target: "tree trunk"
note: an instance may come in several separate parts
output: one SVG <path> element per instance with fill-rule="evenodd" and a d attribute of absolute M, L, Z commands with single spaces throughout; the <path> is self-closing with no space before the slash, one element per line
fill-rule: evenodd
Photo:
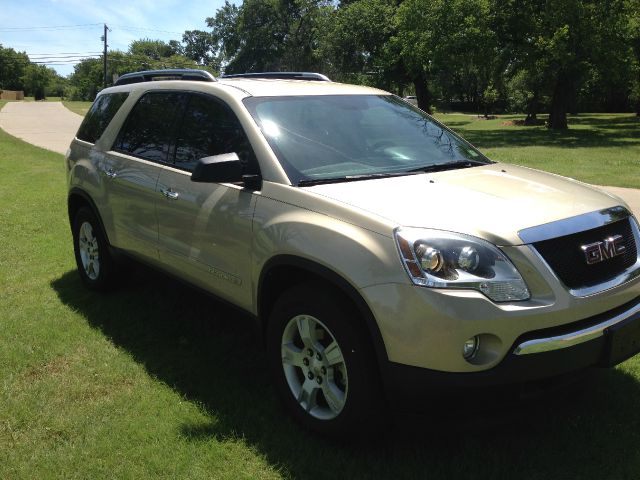
<path fill-rule="evenodd" d="M 568 103 L 568 110 L 569 114 L 573 116 L 578 115 L 578 97 L 576 89 L 575 89 L 572 84 L 569 92 Z"/>
<path fill-rule="evenodd" d="M 571 94 L 571 89 L 570 84 L 565 75 L 559 73 L 553 94 L 548 123 L 548 128 L 554 130 L 564 130 L 568 129 L 567 118 L 568 101 Z"/>
<path fill-rule="evenodd" d="M 539 91 L 535 90 L 531 99 L 528 103 L 526 110 L 527 115 L 524 122 L 525 125 L 537 125 L 537 114 L 539 105 L 538 100 L 538 92 Z"/>
<path fill-rule="evenodd" d="M 421 73 L 413 77 L 413 83 L 415 88 L 417 103 L 417 107 L 428 113 L 432 113 L 431 108 L 431 102 L 432 98 L 428 86 L 427 82 L 426 77 L 423 73 Z"/>

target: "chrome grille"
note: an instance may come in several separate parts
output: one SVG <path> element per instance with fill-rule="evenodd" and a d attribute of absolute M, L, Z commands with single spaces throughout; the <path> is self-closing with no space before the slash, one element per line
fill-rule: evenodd
<path fill-rule="evenodd" d="M 598 285 L 615 277 L 637 262 L 637 249 L 630 218 L 626 218 L 618 221 L 585 231 L 533 243 L 534 247 L 564 284 L 571 289 L 576 289 Z M 599 242 L 619 234 L 623 237 L 622 243 L 625 248 L 621 254 L 598 263 L 588 264 L 581 246 Z"/>

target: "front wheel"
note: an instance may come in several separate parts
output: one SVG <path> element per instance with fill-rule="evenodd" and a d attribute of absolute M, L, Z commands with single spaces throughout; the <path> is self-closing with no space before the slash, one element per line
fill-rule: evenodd
<path fill-rule="evenodd" d="M 312 430 L 331 435 L 356 435 L 379 425 L 382 403 L 382 396 L 378 387 L 376 362 L 366 333 L 359 327 L 353 307 L 337 294 L 318 284 L 295 287 L 285 292 L 276 302 L 269 322 L 267 335 L 269 362 L 278 392 L 285 406 L 298 421 Z"/>

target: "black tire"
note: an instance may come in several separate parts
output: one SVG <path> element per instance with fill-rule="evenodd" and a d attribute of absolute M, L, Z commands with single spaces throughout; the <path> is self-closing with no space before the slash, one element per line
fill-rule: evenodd
<path fill-rule="evenodd" d="M 278 393 L 285 407 L 297 421 L 307 428 L 332 437 L 343 436 L 355 437 L 381 428 L 386 421 L 383 397 L 381 392 L 378 369 L 368 335 L 359 324 L 356 310 L 344 297 L 330 287 L 319 283 L 311 283 L 294 287 L 284 292 L 275 303 L 267 328 L 267 351 L 269 367 Z M 300 321 L 317 326 L 316 334 L 322 337 L 317 348 L 311 349 L 306 348 L 300 334 Z M 316 391 L 315 398 L 312 402 L 299 401 L 297 395 L 302 395 L 303 385 L 308 385 Z M 338 363 L 330 367 L 328 359 L 334 351 L 332 362 L 338 357 L 334 348 L 326 349 L 335 339 L 344 365 Z M 296 366 L 287 364 L 283 360 L 283 346 L 293 344 L 291 349 Z M 302 352 L 308 365 L 301 366 L 298 348 Z M 315 402 L 316 406 L 308 412 L 307 408 Z M 319 365 L 326 365 L 324 371 Z M 297 340 L 289 341 L 297 335 Z"/>
<path fill-rule="evenodd" d="M 74 218 L 72 232 L 75 257 L 78 272 L 83 282 L 88 288 L 98 291 L 105 291 L 110 289 L 114 286 L 117 270 L 117 266 L 111 254 L 105 235 L 97 218 L 93 211 L 87 207 L 81 207 Z M 92 235 L 87 235 L 88 231 Z"/>

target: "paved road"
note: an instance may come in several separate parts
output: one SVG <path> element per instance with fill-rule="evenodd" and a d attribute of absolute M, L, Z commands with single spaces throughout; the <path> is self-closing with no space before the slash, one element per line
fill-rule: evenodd
<path fill-rule="evenodd" d="M 60 153 L 65 154 L 69 145 L 82 121 L 82 117 L 66 109 L 61 102 L 8 102 L 0 112 L 0 128 L 12 135 L 22 139 L 29 143 Z M 616 187 L 602 187 L 606 190 L 621 197 L 630 205 L 636 216 L 640 218 L 640 190 Z"/>
<path fill-rule="evenodd" d="M 59 102 L 8 102 L 0 112 L 0 127 L 9 134 L 32 144 L 58 153 L 65 154 L 80 125 L 83 117 L 70 111 Z"/>
<path fill-rule="evenodd" d="M 603 189 L 620 197 L 628 203 L 636 217 L 636 218 L 640 219 L 640 190 L 636 189 L 617 187 L 604 186 Z"/>

